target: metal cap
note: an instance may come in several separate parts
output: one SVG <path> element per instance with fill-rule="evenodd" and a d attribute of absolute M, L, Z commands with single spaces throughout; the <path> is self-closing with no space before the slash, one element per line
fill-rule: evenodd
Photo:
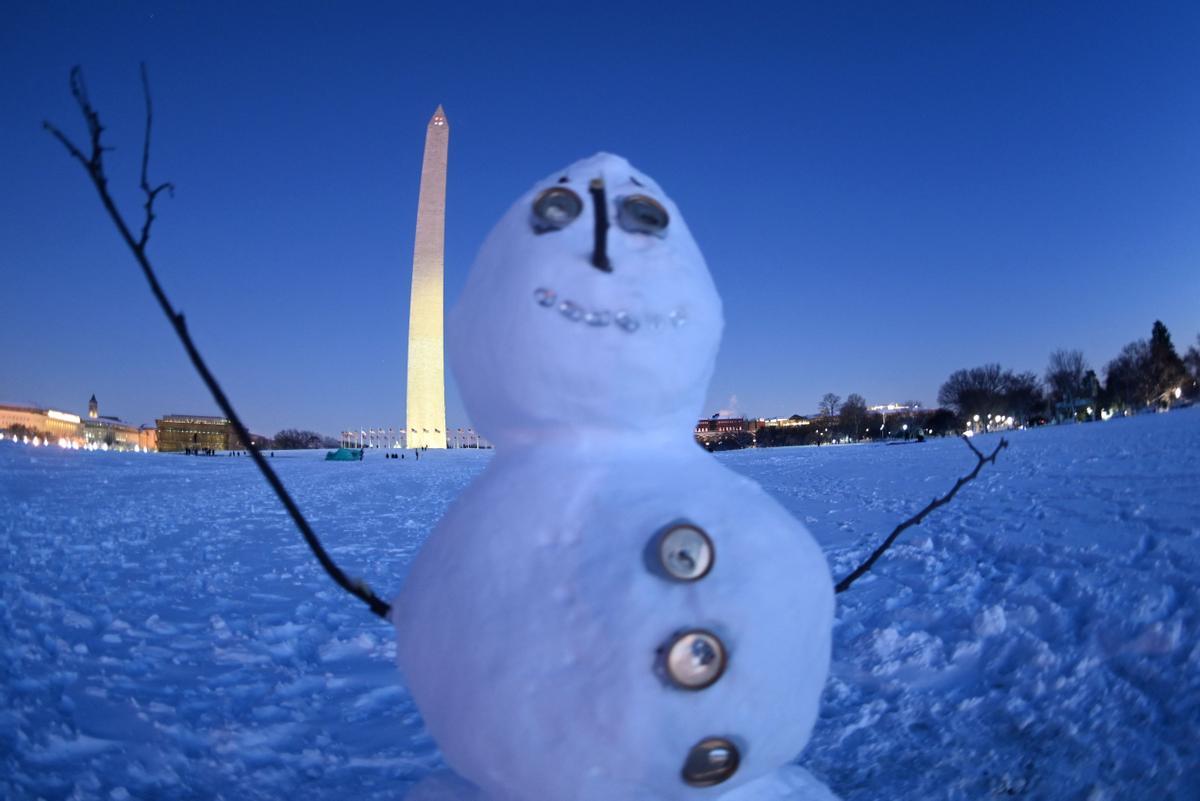
<path fill-rule="evenodd" d="M 536 197 L 532 206 L 533 221 L 535 232 L 540 233 L 561 229 L 577 218 L 583 209 L 583 203 L 580 197 L 569 189 L 562 187 L 552 187 L 545 190 Z"/>
<path fill-rule="evenodd" d="M 739 766 L 740 758 L 738 750 L 731 741 L 721 738 L 706 738 L 695 745 L 688 754 L 682 770 L 682 778 L 689 785 L 695 787 L 706 787 L 720 784 L 733 776 Z"/>
<path fill-rule="evenodd" d="M 668 576 L 676 580 L 689 582 L 701 579 L 711 570 L 715 560 L 715 549 L 709 536 L 696 525 L 689 523 L 677 523 L 667 527 L 658 536 L 657 554 L 659 563 Z"/>
<path fill-rule="evenodd" d="M 682 689 L 691 690 L 701 690 L 714 684 L 724 672 L 727 664 L 727 652 L 721 640 L 712 632 L 700 629 L 694 629 L 677 634 L 663 650 L 665 672 L 673 684 Z"/>

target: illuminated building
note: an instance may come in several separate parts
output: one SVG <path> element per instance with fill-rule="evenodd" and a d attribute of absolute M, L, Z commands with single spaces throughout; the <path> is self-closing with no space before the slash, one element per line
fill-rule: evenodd
<path fill-rule="evenodd" d="M 183 452 L 187 450 L 232 450 L 242 447 L 231 423 L 228 419 L 217 417 L 186 415 L 168 415 L 156 420 L 157 438 L 157 447 L 160 452 Z"/>
<path fill-rule="evenodd" d="M 714 418 L 699 419 L 694 429 L 695 437 L 701 441 L 709 439 L 718 439 L 728 435 L 744 432 L 752 433 L 758 429 L 757 421 L 740 418 Z"/>
<path fill-rule="evenodd" d="M 139 446 L 139 429 L 115 417 L 99 415 L 97 398 L 92 394 L 88 408 L 88 417 L 80 422 L 86 445 L 121 450 L 131 450 Z"/>
<path fill-rule="evenodd" d="M 920 411 L 920 405 L 916 403 L 903 404 L 895 403 L 888 403 L 890 404 L 872 406 L 868 407 L 868 411 L 885 415 L 899 413 L 914 413 Z"/>
<path fill-rule="evenodd" d="M 41 408 L 0 404 L 0 430 L 23 429 L 31 436 L 36 435 L 51 442 L 56 442 L 61 439 L 80 445 L 85 441 L 80 417 L 74 414 Z"/>
<path fill-rule="evenodd" d="M 443 308 L 444 221 L 449 124 L 440 104 L 428 124 L 421 173 L 413 261 L 408 342 L 406 424 L 408 448 L 445 448 L 447 443 L 445 422 Z"/>
<path fill-rule="evenodd" d="M 138 433 L 139 447 L 145 451 L 157 451 L 157 428 L 150 426 L 141 426 Z"/>
<path fill-rule="evenodd" d="M 812 422 L 807 418 L 798 415 L 794 415 L 787 418 L 775 418 L 761 419 L 758 421 L 761 427 L 772 427 L 785 428 L 809 426 Z"/>

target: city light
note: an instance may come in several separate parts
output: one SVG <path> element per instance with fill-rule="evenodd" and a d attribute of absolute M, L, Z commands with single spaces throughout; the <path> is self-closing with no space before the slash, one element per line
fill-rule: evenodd
<path fill-rule="evenodd" d="M 1173 392 L 1175 399 L 1180 399 L 1182 395 L 1182 387 L 1176 387 Z"/>

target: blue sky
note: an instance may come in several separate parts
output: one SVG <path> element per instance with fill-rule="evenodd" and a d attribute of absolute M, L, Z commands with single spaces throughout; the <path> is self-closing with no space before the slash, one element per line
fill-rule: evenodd
<path fill-rule="evenodd" d="M 109 175 L 127 211 L 134 216 L 142 114 L 137 64 L 148 62 L 157 106 L 152 177 L 177 183 L 176 198 L 163 200 L 150 251 L 168 291 L 253 431 L 293 426 L 335 432 L 346 426 L 403 424 L 408 287 L 421 151 L 426 121 L 440 102 L 451 121 L 446 260 L 446 301 L 453 304 L 483 235 L 518 194 L 543 175 L 600 149 L 620 153 L 657 179 L 680 205 L 708 260 L 726 305 L 727 328 L 707 406 L 764 416 L 812 412 L 823 392 L 861 392 L 871 403 L 916 399 L 929 403 L 951 370 L 990 361 L 1040 373 L 1055 347 L 1080 347 L 1096 369 L 1162 318 L 1182 351 L 1200 332 L 1200 11 L 1192 4 L 685 4 L 449 4 L 417 11 L 416 4 L 8 3 L 0 26 L 0 173 L 8 190 L 0 194 L 0 400 L 81 410 L 94 391 L 106 412 L 143 424 L 164 413 L 215 411 L 78 166 L 39 127 L 44 118 L 82 135 L 66 83 L 69 67 L 80 63 L 110 131 Z M 468 422 L 451 381 L 447 412 L 452 428 Z"/>

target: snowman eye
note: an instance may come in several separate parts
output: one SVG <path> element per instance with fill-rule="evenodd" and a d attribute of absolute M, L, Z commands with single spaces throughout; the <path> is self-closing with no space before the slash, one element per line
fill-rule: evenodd
<path fill-rule="evenodd" d="M 657 201 L 645 195 L 631 195 L 620 199 L 618 214 L 618 222 L 623 229 L 630 232 L 650 234 L 661 237 L 665 235 L 665 231 L 669 223 L 669 215 L 665 208 Z"/>
<path fill-rule="evenodd" d="M 583 203 L 579 196 L 571 190 L 561 187 L 552 187 L 539 194 L 532 204 L 533 228 L 537 234 L 562 229 L 576 219 L 582 211 Z"/>

